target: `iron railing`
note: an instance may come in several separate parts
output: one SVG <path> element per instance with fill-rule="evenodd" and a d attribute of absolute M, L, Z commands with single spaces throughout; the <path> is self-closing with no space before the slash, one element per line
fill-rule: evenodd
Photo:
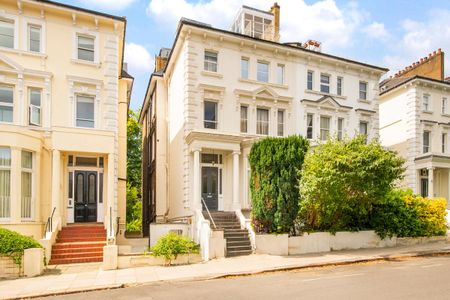
<path fill-rule="evenodd" d="M 201 197 L 201 199 L 203 203 L 203 204 L 205 207 L 211 221 L 215 229 L 217 229 L 217 227 L 208 208 L 205 201 L 203 197 Z"/>
<path fill-rule="evenodd" d="M 53 230 L 53 218 L 56 208 L 55 206 L 53 209 L 50 217 L 48 217 L 44 230 L 44 238 L 46 237 L 46 233 L 51 233 Z"/>

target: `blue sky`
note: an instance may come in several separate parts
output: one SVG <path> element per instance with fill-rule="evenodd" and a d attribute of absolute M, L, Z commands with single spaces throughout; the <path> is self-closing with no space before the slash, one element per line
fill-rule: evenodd
<path fill-rule="evenodd" d="M 328 53 L 390 68 L 393 73 L 435 50 L 439 48 L 449 53 L 446 57 L 446 75 L 450 77 L 450 0 L 364 0 L 360 1 L 332 0 L 313 1 L 309 0 L 278 0 L 281 10 L 281 41 L 286 42 L 298 41 L 303 42 L 310 38 L 322 42 L 322 51 Z M 179 18 L 183 16 L 209 23 L 216 27 L 227 29 L 240 6 L 244 4 L 268 11 L 274 0 L 203 0 L 199 1 L 187 0 L 57 0 L 64 3 L 101 11 L 126 17 L 128 21 L 125 56 L 129 66 L 129 72 L 136 78 L 131 103 L 133 109 L 139 108 L 142 102 L 150 75 L 153 70 L 154 57 L 161 47 L 171 47 Z"/>

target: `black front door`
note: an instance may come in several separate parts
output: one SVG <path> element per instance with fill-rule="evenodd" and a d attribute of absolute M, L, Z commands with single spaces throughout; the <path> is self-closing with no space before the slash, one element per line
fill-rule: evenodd
<path fill-rule="evenodd" d="M 75 222 L 97 222 L 97 172 L 93 171 L 75 171 Z"/>
<path fill-rule="evenodd" d="M 217 211 L 218 209 L 218 167 L 202 167 L 202 196 L 207 206 L 210 211 Z M 203 201 L 202 203 L 203 210 L 206 210 Z"/>

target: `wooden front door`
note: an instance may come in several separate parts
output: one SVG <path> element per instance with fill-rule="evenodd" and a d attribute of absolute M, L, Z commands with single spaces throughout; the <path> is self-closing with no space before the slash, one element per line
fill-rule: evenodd
<path fill-rule="evenodd" d="M 217 211 L 218 209 L 218 167 L 202 167 L 202 196 L 207 206 L 210 211 Z M 202 202 L 203 210 L 207 210 L 206 209 L 202 200 Z"/>
<path fill-rule="evenodd" d="M 97 178 L 98 174 L 94 171 L 75 171 L 75 214 L 74 218 L 75 222 L 97 222 Z"/>

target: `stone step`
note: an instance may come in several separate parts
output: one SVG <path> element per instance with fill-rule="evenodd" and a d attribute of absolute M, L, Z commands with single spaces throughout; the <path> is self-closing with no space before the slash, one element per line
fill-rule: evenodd
<path fill-rule="evenodd" d="M 250 239 L 246 238 L 248 239 L 242 238 L 244 239 L 237 240 L 233 240 L 227 239 L 226 242 L 227 248 L 228 246 L 241 245 L 251 245 Z"/>
<path fill-rule="evenodd" d="M 104 241 L 100 242 L 95 242 L 91 243 L 87 242 L 82 242 L 62 243 L 56 243 L 52 246 L 52 250 L 55 249 L 71 249 L 90 248 L 97 248 L 99 247 L 104 248 L 102 247 L 106 245 L 106 242 Z"/>
<path fill-rule="evenodd" d="M 102 236 L 100 237 L 73 237 L 57 238 L 56 243 L 62 243 L 79 242 L 85 242 L 102 241 L 106 241 L 106 237 Z"/>
<path fill-rule="evenodd" d="M 96 257 L 92 257 L 72 258 L 68 258 L 54 259 L 50 259 L 49 265 L 65 264 L 83 263 L 94 262 L 101 262 L 103 261 L 103 257 L 97 256 Z"/>
<path fill-rule="evenodd" d="M 252 254 L 252 250 L 235 250 L 237 251 L 232 250 L 231 251 L 227 251 L 227 253 L 226 257 L 230 257 L 241 256 L 248 255 Z"/>
<path fill-rule="evenodd" d="M 72 253 L 63 253 L 55 252 L 57 253 L 52 253 L 51 259 L 53 260 L 58 259 L 71 259 L 76 258 L 95 257 L 103 257 L 103 248 L 101 251 L 91 252 L 85 252 L 85 250 L 83 249 L 78 252 Z"/>
<path fill-rule="evenodd" d="M 56 248 L 56 249 L 52 247 L 52 258 L 54 254 L 66 254 L 84 252 L 84 253 L 89 252 L 98 252 L 103 251 L 103 244 L 102 246 L 96 247 L 89 247 L 69 248 L 63 248 L 65 247 L 60 248 Z"/>

